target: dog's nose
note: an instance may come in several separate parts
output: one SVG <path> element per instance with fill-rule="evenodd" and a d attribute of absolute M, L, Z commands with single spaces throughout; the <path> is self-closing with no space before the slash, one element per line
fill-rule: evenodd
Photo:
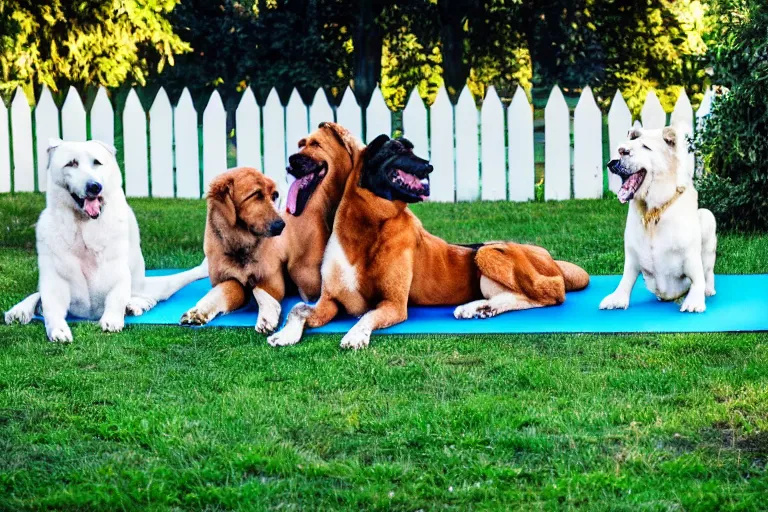
<path fill-rule="evenodd" d="M 428 174 L 432 172 L 433 170 L 433 166 L 430 164 L 429 163 L 426 167 L 426 173 Z"/>
<path fill-rule="evenodd" d="M 102 185 L 95 181 L 88 181 L 85 188 L 86 194 L 93 197 L 97 196 L 102 190 Z"/>
<path fill-rule="evenodd" d="M 276 236 L 280 235 L 285 227 L 285 223 L 281 218 L 272 222 L 269 228 L 271 236 Z"/>
<path fill-rule="evenodd" d="M 624 146 L 620 146 L 618 149 L 619 155 L 622 156 L 629 156 L 631 152 L 629 148 Z"/>

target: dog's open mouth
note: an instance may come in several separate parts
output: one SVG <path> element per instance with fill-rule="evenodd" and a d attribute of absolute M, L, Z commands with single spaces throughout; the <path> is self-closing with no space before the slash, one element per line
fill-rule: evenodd
<path fill-rule="evenodd" d="M 97 219 L 100 215 L 103 204 L 103 198 L 99 196 L 94 197 L 87 195 L 83 197 L 71 192 L 70 194 L 73 199 L 80 208 L 83 211 L 92 219 Z"/>
<path fill-rule="evenodd" d="M 297 177 L 295 181 L 290 185 L 286 200 L 286 211 L 292 215 L 300 216 L 311 196 L 327 174 L 328 170 L 327 164 L 323 163 L 318 165 L 314 171 L 307 173 L 300 177 Z"/>
<path fill-rule="evenodd" d="M 621 203 L 625 203 L 633 199 L 635 194 L 642 184 L 646 176 L 647 172 L 644 168 L 634 173 L 622 165 L 620 160 L 612 160 L 608 165 L 609 171 L 619 176 L 622 180 L 622 185 L 616 195 Z"/>
<path fill-rule="evenodd" d="M 429 178 L 427 177 L 421 178 L 397 168 L 392 168 L 387 173 L 388 178 L 392 185 L 401 192 L 423 201 L 428 198 L 430 193 Z"/>

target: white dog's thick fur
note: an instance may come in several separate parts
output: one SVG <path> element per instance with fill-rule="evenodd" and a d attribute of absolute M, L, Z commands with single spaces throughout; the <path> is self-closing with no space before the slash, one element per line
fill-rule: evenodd
<path fill-rule="evenodd" d="M 72 334 L 66 322 L 67 313 L 86 319 L 98 319 L 103 330 L 113 332 L 123 330 L 125 314 L 140 315 L 191 282 L 208 276 L 207 262 L 203 261 L 198 267 L 178 274 L 160 277 L 146 277 L 137 221 L 122 192 L 122 177 L 116 161 L 114 148 L 98 141 L 70 142 L 52 139 L 48 151 L 48 178 L 46 206 L 37 223 L 36 232 L 39 269 L 39 292 L 28 297 L 5 314 L 5 322 L 29 323 L 40 304 L 49 341 L 72 342 Z"/>
<path fill-rule="evenodd" d="M 642 272 L 647 288 L 661 300 L 673 301 L 686 295 L 681 308 L 682 312 L 702 312 L 706 309 L 705 296 L 715 295 L 714 270 L 717 243 L 715 218 L 709 210 L 698 208 L 698 195 L 693 185 L 692 169 L 688 169 L 687 143 L 681 129 L 668 128 L 653 130 L 632 129 L 628 139 L 619 149 L 619 164 L 624 182 L 619 198 L 630 203 L 625 232 L 625 263 L 623 276 L 616 290 L 601 301 L 600 309 L 625 309 L 629 306 L 630 294 L 638 276 Z M 645 171 L 645 179 L 639 179 Z"/>

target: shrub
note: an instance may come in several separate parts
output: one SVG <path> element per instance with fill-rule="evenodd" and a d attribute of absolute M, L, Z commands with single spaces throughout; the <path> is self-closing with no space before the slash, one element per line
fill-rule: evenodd
<path fill-rule="evenodd" d="M 717 97 L 714 102 L 712 113 L 697 133 L 695 147 L 703 162 L 705 171 L 698 183 L 701 205 L 711 209 L 722 227 L 743 230 L 768 229 L 768 6 L 764 0 L 751 0 L 738 3 L 738 10 L 731 7 L 731 11 L 722 15 L 729 27 L 722 34 L 721 42 L 713 48 L 716 81 L 730 88 L 729 92 Z"/>

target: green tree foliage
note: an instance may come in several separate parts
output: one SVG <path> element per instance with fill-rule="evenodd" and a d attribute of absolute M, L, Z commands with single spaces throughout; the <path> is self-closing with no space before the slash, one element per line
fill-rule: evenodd
<path fill-rule="evenodd" d="M 241 3 L 234 0 L 184 0 L 171 14 L 170 19 L 179 35 L 194 48 L 193 52 L 177 57 L 177 65 L 165 71 L 153 80 L 153 84 L 165 86 L 172 95 L 178 95 L 184 87 L 189 87 L 195 100 L 206 101 L 207 93 L 217 87 L 229 109 L 233 108 L 246 86 L 250 85 L 258 97 L 264 99 L 272 87 L 277 87 L 280 96 L 285 102 L 295 86 L 308 102 L 318 87 L 325 87 L 334 96 L 349 82 L 352 64 L 349 26 L 355 19 L 340 0 L 294 0 L 280 3 L 266 2 Z"/>
<path fill-rule="evenodd" d="M 727 22 L 712 34 L 715 80 L 729 87 L 731 91 L 716 97 L 712 112 L 697 135 L 695 144 L 704 164 L 705 172 L 698 185 L 702 205 L 713 210 L 721 226 L 730 228 L 766 230 L 768 225 L 768 113 L 768 6 L 763 0 L 724 1 L 716 6 L 718 19 Z"/>
<path fill-rule="evenodd" d="M 191 48 L 173 32 L 166 15 L 177 5 L 175 0 L 0 0 L 0 93 L 8 93 L 20 85 L 28 89 L 45 84 L 55 91 L 71 84 L 82 86 L 97 85 L 116 87 L 127 82 L 144 84 L 149 74 L 163 71 L 167 64 L 174 64 L 174 56 Z"/>

